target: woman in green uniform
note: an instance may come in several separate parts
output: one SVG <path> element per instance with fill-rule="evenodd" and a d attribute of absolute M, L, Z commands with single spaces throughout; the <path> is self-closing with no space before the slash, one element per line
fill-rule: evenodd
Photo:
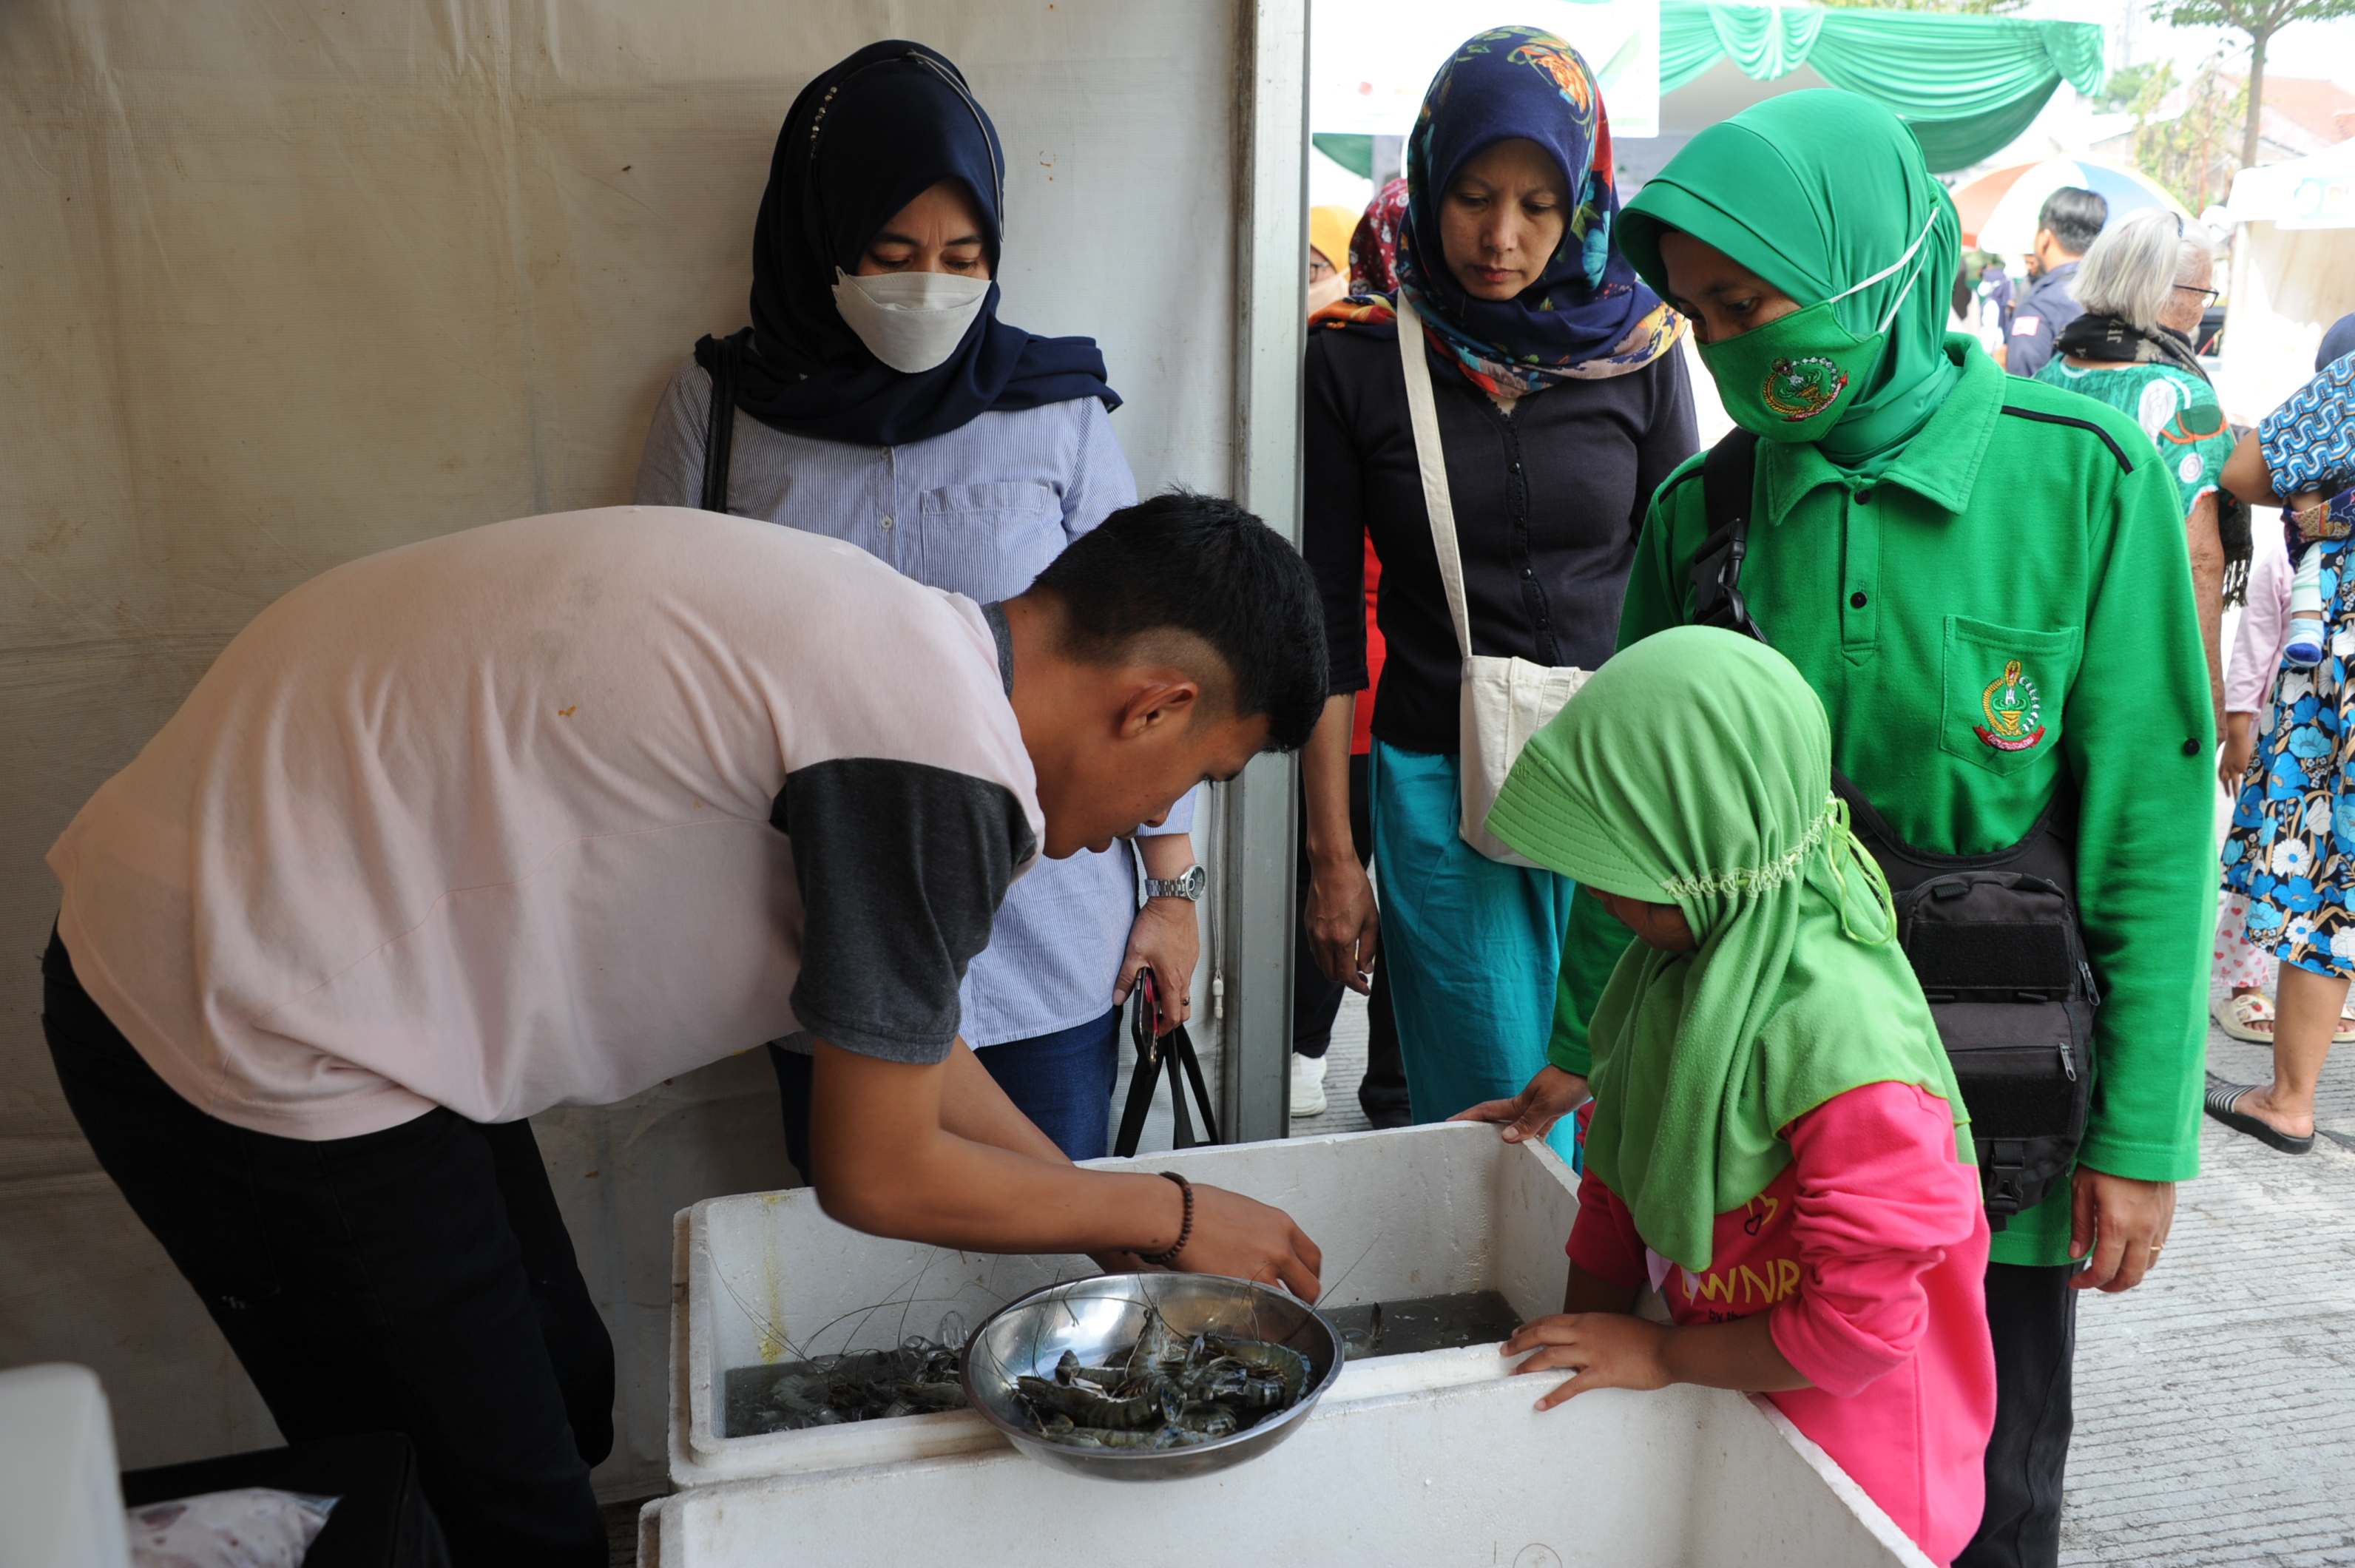
<path fill-rule="evenodd" d="M 2018 844 L 2058 795 L 2073 806 L 2079 911 L 2098 992 L 2092 1108 L 2073 1176 L 1995 1237 L 1986 1294 L 1999 1382 L 1984 1520 L 1962 1564 L 2056 1562 L 2076 1287 L 2132 1288 L 2158 1257 L 2173 1214 L 2173 1183 L 2196 1174 L 2203 1048 L 2205 937 L 2214 907 L 2208 820 L 2213 723 L 2175 479 L 2134 421 L 2092 400 L 2005 374 L 1967 336 L 1945 334 L 1943 284 L 1957 269 L 1958 222 L 1911 133 L 1883 109 L 1849 93 L 1808 91 L 1774 99 L 1700 133 L 1628 207 L 1623 234 L 1637 272 L 1690 317 L 1728 414 L 1759 437 L 1741 592 L 1764 635 L 1814 686 L 1832 721 L 1835 763 L 1904 839 L 1922 850 L 1976 855 Z M 1580 901 L 1566 954 L 1550 1066 L 1518 1098 L 1467 1112 L 1528 1137 L 1585 1097 L 1587 1011 L 1626 940 Z M 1692 566 L 1708 529 L 1700 459 L 1662 485 L 1639 543 L 1620 624 L 1620 646 L 1697 617 Z"/>

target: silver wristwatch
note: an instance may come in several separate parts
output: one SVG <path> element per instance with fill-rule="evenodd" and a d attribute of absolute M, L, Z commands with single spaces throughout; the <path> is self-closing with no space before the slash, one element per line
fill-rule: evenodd
<path fill-rule="evenodd" d="M 1177 898 L 1198 902 L 1207 885 L 1207 870 L 1198 862 L 1178 878 L 1171 880 L 1163 880 L 1147 877 L 1145 881 L 1147 898 Z"/>

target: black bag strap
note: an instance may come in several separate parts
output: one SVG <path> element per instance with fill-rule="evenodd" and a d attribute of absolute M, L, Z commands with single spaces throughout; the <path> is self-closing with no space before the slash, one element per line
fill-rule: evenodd
<path fill-rule="evenodd" d="M 1751 616 L 1738 583 L 1746 549 L 1755 478 L 1758 436 L 1738 427 L 1715 443 L 1703 460 L 1702 479 L 1708 531 L 1691 566 L 1691 579 L 1695 592 L 1695 624 L 1735 631 L 1765 643 L 1766 636 Z"/>
<path fill-rule="evenodd" d="M 695 360 L 708 371 L 712 382 L 700 502 L 701 509 L 726 514 L 736 390 L 743 341 L 750 328 L 722 340 L 705 336 L 696 344 Z"/>
<path fill-rule="evenodd" d="M 1164 1034 L 1158 1028 L 1163 1019 L 1155 976 L 1149 968 L 1139 971 L 1130 1029 L 1137 1059 L 1113 1153 L 1120 1158 L 1135 1155 L 1164 1065 L 1167 1067 L 1172 1094 L 1174 1126 L 1173 1147 L 1182 1149 L 1220 1141 L 1204 1075 L 1188 1031 L 1181 1023 Z M 1203 1125 L 1201 1136 L 1196 1136 L 1186 1093 L 1189 1086 Z"/>

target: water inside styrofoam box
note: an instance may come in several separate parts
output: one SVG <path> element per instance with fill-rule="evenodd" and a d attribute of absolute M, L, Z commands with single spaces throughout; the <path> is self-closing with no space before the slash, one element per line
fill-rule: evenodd
<path fill-rule="evenodd" d="M 683 1399 L 673 1418 L 692 1425 L 674 1437 L 713 1477 L 875 1462 L 989 1445 L 977 1417 L 960 1412 L 737 1438 L 726 1436 L 723 1403 L 729 1370 L 900 1344 L 911 1334 L 935 1338 L 951 1313 L 974 1328 L 1000 1306 L 1049 1284 L 1097 1272 L 1086 1257 L 1014 1257 L 973 1253 L 862 1235 L 826 1218 L 809 1190 L 714 1199 L 690 1211 Z M 1536 1145 L 1504 1145 L 1493 1126 L 1445 1124 L 1389 1132 L 1337 1135 L 1167 1153 L 1135 1161 L 1097 1162 L 1104 1169 L 1175 1170 L 1284 1209 L 1321 1249 L 1325 1308 L 1496 1291 L 1523 1317 L 1557 1309 L 1566 1266 L 1562 1250 L 1575 1209 L 1575 1179 L 1559 1157 Z M 1497 1369 L 1457 1350 L 1351 1363 L 1331 1397 L 1344 1399 L 1491 1374 Z"/>

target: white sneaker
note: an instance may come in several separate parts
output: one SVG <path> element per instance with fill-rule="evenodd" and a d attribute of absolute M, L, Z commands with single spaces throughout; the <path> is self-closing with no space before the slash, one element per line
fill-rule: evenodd
<path fill-rule="evenodd" d="M 1311 1058 L 1295 1054 L 1291 1057 L 1290 1115 L 1296 1118 L 1312 1117 L 1322 1114 L 1327 1109 L 1327 1100 L 1324 1087 L 1327 1061 L 1325 1058 Z"/>

